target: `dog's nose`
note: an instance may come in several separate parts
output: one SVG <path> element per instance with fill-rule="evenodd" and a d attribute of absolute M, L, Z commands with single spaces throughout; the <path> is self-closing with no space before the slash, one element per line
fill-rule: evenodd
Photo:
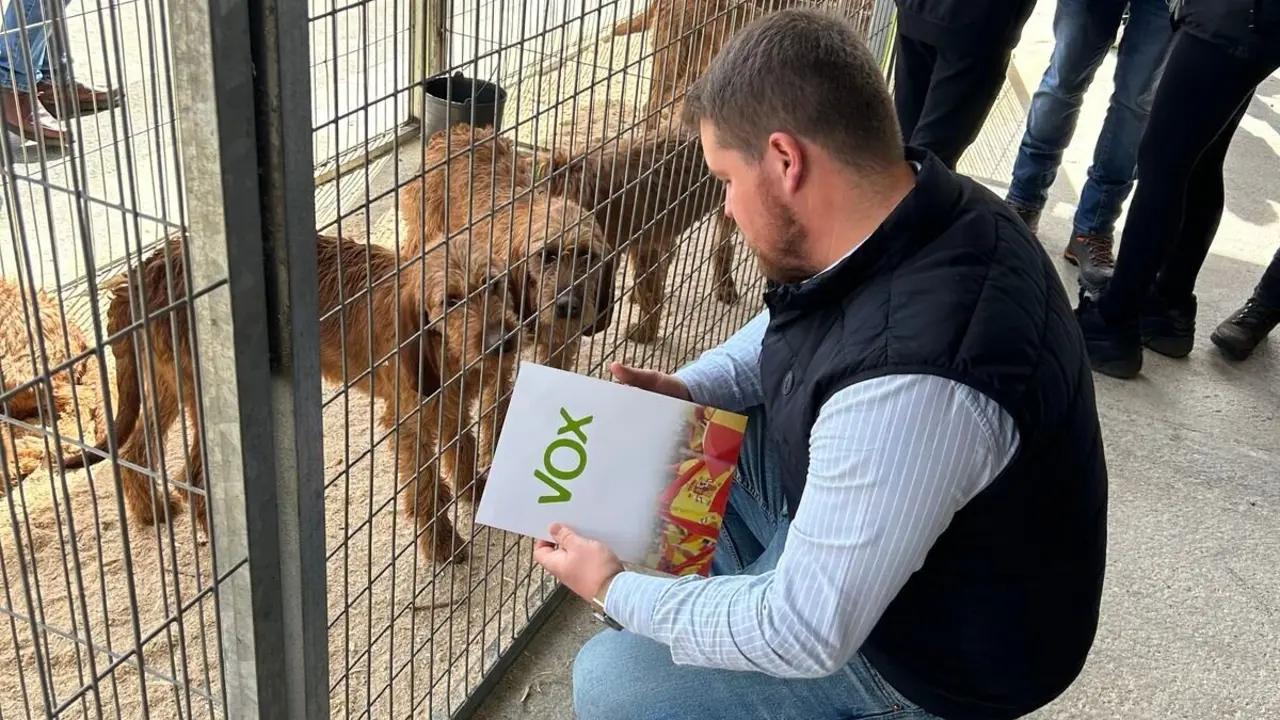
<path fill-rule="evenodd" d="M 572 294 L 568 294 L 558 299 L 556 303 L 556 313 L 559 318 L 570 318 L 575 317 L 580 313 L 582 304 L 580 300 Z"/>
<path fill-rule="evenodd" d="M 518 333 L 514 332 L 494 331 L 486 335 L 486 354 L 508 354 L 517 350 L 518 340 Z"/>
<path fill-rule="evenodd" d="M 516 333 L 512 333 L 506 337 L 501 346 L 501 350 L 503 354 L 510 354 L 516 352 L 518 349 L 518 338 Z"/>

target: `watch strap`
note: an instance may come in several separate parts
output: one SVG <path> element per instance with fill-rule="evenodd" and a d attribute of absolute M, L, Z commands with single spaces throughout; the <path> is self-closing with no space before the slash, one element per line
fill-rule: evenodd
<path fill-rule="evenodd" d="M 593 615 L 601 622 L 612 629 L 621 631 L 623 628 L 618 622 L 608 615 L 605 609 L 605 599 L 598 595 L 591 598 L 590 603 L 592 607 Z M 603 594 L 607 597 L 607 591 Z"/>

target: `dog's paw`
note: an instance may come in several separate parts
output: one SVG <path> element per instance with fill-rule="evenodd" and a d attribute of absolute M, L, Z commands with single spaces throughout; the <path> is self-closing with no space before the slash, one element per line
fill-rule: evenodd
<path fill-rule="evenodd" d="M 730 280 L 725 282 L 721 282 L 716 289 L 716 297 L 722 303 L 730 305 L 736 304 L 740 298 L 740 295 L 733 280 Z"/>
<path fill-rule="evenodd" d="M 143 526 L 150 526 L 166 523 L 183 512 L 186 503 L 175 493 L 165 493 L 157 491 L 154 498 L 148 498 L 146 502 L 139 503 L 132 507 L 134 521 Z"/>
<path fill-rule="evenodd" d="M 470 560 L 470 545 L 451 528 L 442 528 L 433 534 L 424 535 L 420 539 L 422 553 L 437 565 L 450 564 L 461 564 Z"/>
<path fill-rule="evenodd" d="M 627 336 L 630 341 L 641 344 L 648 344 L 654 342 L 658 335 L 656 323 L 649 321 L 643 321 L 633 324 L 628 332 Z"/>
<path fill-rule="evenodd" d="M 471 559 L 471 548 L 470 543 L 464 542 L 458 546 L 453 554 L 449 557 L 448 562 L 454 565 L 461 565 L 469 563 Z"/>

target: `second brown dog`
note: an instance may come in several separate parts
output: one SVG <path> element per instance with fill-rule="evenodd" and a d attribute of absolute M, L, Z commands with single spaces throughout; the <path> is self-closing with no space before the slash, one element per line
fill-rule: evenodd
<path fill-rule="evenodd" d="M 724 189 L 707 171 L 697 134 L 678 126 L 610 140 L 576 156 L 563 150 L 539 153 L 535 163 L 536 177 L 548 177 L 551 191 L 576 199 L 593 212 L 613 247 L 626 251 L 632 261 L 636 301 L 642 317 L 627 331 L 629 340 L 646 344 L 656 339 L 661 325 L 666 278 L 679 237 L 724 204 Z M 731 240 L 735 225 L 718 212 L 713 253 L 714 292 L 719 301 L 732 305 L 740 297 L 732 273 L 734 251 Z"/>
<path fill-rule="evenodd" d="M 509 371 L 519 324 L 501 273 L 486 262 L 473 262 L 464 249 L 436 245 L 402 270 L 399 256 L 388 248 L 318 234 L 317 239 L 321 372 L 326 381 L 353 386 L 385 402 L 379 424 L 395 430 L 400 480 L 396 491 L 405 490 L 403 510 L 414 519 L 423 553 L 437 561 L 465 558 L 463 543 L 444 511 L 453 499 L 447 485 L 436 482 L 437 443 L 444 476 L 458 489 L 475 481 L 475 448 L 463 393 L 479 385 L 475 373 Z M 154 315 L 145 330 L 154 361 L 139 364 L 131 331 L 114 344 L 118 405 L 116 431 L 122 461 L 146 467 L 147 435 L 136 427 L 143 407 L 159 407 L 155 425 L 162 440 L 184 405 L 198 439 L 197 391 L 192 371 L 189 307 L 181 293 L 185 279 L 181 237 L 173 236 L 138 269 L 112 280 L 108 325 L 112 336 L 127 329 L 142 312 L 133 309 L 130 297 L 143 297 Z M 121 489 L 131 520 L 147 525 L 169 517 L 183 506 L 178 494 L 163 495 L 146 475 L 121 464 Z M 204 489 L 201 444 L 194 442 L 187 462 L 192 490 Z M 184 490 L 202 530 L 208 535 L 204 493 Z M 406 283 L 426 288 L 419 301 L 398 303 Z"/>
<path fill-rule="evenodd" d="M 580 340 L 608 327 L 613 313 L 614 255 L 594 217 L 570 198 L 549 194 L 545 188 L 533 188 L 530 157 L 518 153 L 512 140 L 494 134 L 492 126 L 476 127 L 460 124 L 431 136 L 424 146 L 424 174 L 401 188 L 400 203 L 406 226 L 406 252 L 412 254 L 420 238 L 448 234 L 452 242 L 467 241 L 474 245 L 473 252 L 490 255 L 495 263 L 508 269 L 522 294 L 521 317 L 533 339 L 537 361 L 565 370 L 578 355 Z"/>

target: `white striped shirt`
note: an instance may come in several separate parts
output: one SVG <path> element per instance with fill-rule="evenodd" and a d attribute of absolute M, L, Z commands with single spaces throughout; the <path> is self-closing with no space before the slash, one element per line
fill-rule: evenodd
<path fill-rule="evenodd" d="M 992 481 L 1014 455 L 1019 437 L 1013 420 L 996 402 L 968 386 L 933 375 L 899 374 L 862 381 L 835 393 L 822 407 L 811 433 L 808 475 L 800 506 L 792 510 L 789 534 L 776 568 L 759 575 L 672 578 L 625 572 L 614 578 L 605 600 L 607 613 L 630 631 L 669 645 L 676 664 L 762 672 L 776 677 L 809 678 L 831 675 L 851 661 L 887 606 L 915 570 L 919 569 L 936 538 L 945 530 L 955 512 Z M 688 386 L 695 402 L 739 412 L 764 401 L 758 358 L 769 315 L 765 310 L 727 341 L 676 373 Z"/>

